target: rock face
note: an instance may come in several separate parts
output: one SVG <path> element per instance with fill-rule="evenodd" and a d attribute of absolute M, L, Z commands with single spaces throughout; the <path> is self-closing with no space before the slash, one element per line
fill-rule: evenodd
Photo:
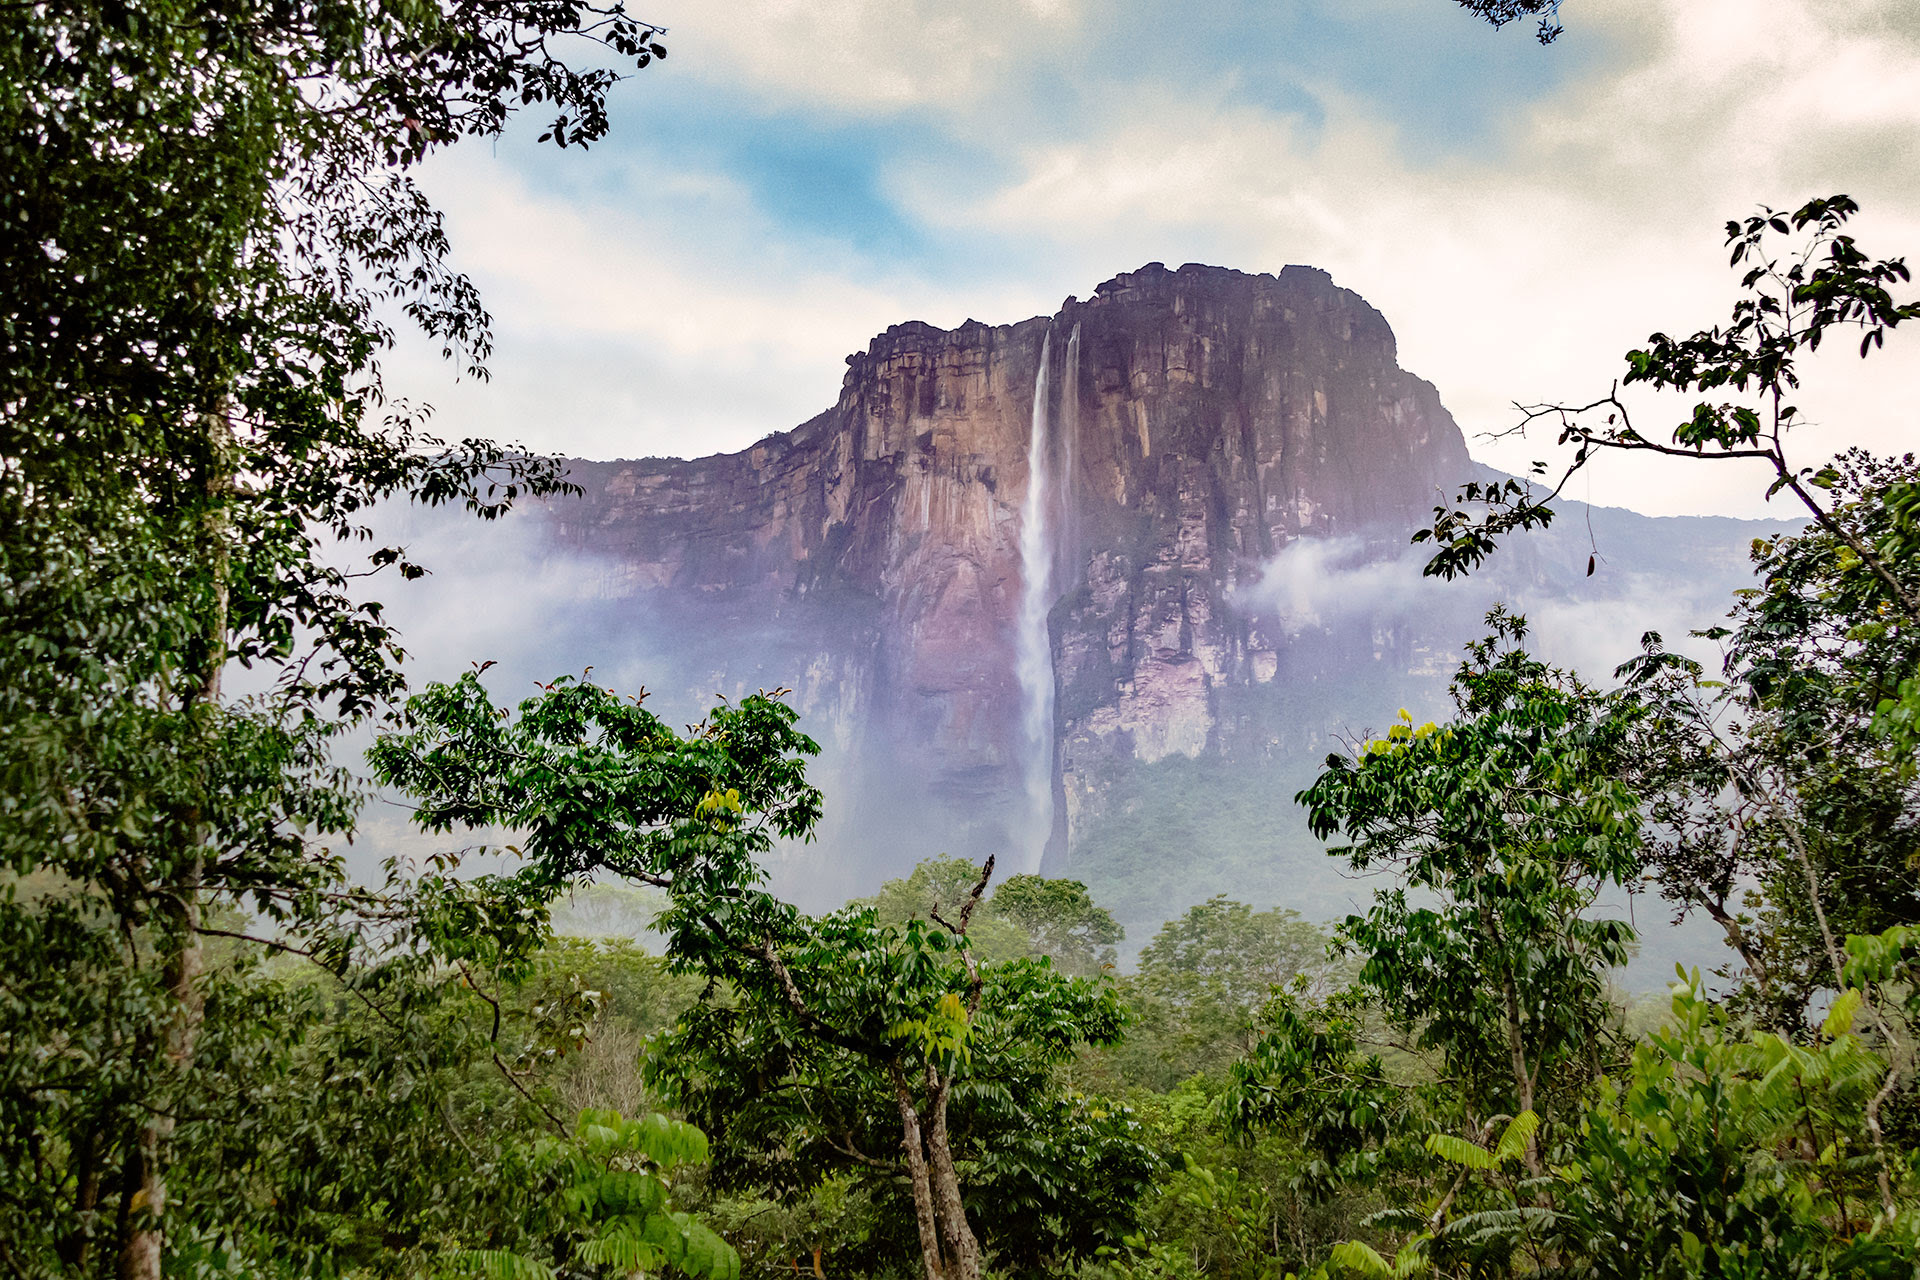
<path fill-rule="evenodd" d="M 560 543 L 604 558 L 620 608 L 651 625 L 666 620 L 703 659 L 693 667 L 716 694 L 791 684 L 807 726 L 833 749 L 864 813 L 902 833 L 889 875 L 933 852 L 1014 851 L 1026 865 L 1046 838 L 1053 866 L 1070 865 L 1074 835 L 1104 808 L 1114 764 L 1251 749 L 1240 695 L 1285 677 L 1284 635 L 1234 598 L 1287 543 L 1305 536 L 1410 529 L 1471 466 L 1460 433 L 1431 385 L 1397 367 L 1394 334 L 1378 311 L 1316 269 L 1289 266 L 1277 276 L 1154 264 L 1104 283 L 1091 298 L 1007 327 L 895 325 L 852 358 L 837 405 L 802 426 L 725 457 L 573 464 L 585 500 L 555 504 L 544 518 Z M 1032 832 L 1013 644 L 1024 571 L 1019 545 L 1037 368 L 1050 342 L 1055 495 L 1050 638 L 1056 687 L 1051 831 Z M 1077 367 L 1067 367 L 1069 333 L 1078 326 Z"/>

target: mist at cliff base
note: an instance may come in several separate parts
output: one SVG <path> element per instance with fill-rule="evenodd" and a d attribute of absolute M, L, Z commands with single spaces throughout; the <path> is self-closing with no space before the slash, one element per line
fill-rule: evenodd
<path fill-rule="evenodd" d="M 1327 922 L 1364 908 L 1378 882 L 1348 878 L 1311 835 L 1292 797 L 1333 749 L 1390 725 L 1403 705 L 1420 721 L 1447 718 L 1446 681 L 1496 602 L 1529 618 L 1530 650 L 1603 686 L 1649 630 L 1711 664 L 1718 653 L 1689 633 L 1720 621 L 1747 572 L 1740 549 L 1756 526 L 1657 521 L 1599 509 L 1569 513 L 1551 532 L 1516 539 L 1482 571 L 1453 583 L 1423 576 L 1424 554 L 1400 532 L 1293 540 L 1228 598 L 1280 651 L 1275 676 L 1252 696 L 1280 699 L 1285 722 L 1262 752 L 1171 759 L 1134 770 L 1120 816 L 1105 827 L 1078 832 L 1069 870 L 1126 924 L 1128 953 L 1148 941 L 1160 923 L 1218 892 Z M 679 730 L 699 722 L 718 701 L 784 687 L 822 751 L 808 771 L 826 797 L 816 841 L 783 845 L 768 859 L 771 887 L 808 909 L 831 908 L 941 852 L 977 858 L 986 850 L 927 819 L 939 810 L 906 750 L 807 651 L 806 638 L 778 619 L 748 617 L 634 588 L 621 558 L 553 544 L 536 505 L 495 522 L 398 506 L 379 513 L 380 532 L 432 571 L 416 583 L 381 578 L 376 592 L 410 655 L 404 667 L 414 689 L 491 663 L 480 677 L 497 701 L 513 705 L 566 674 L 630 694 L 647 691 L 647 707 Z M 413 858 L 473 841 L 419 833 L 398 797 L 380 796 L 368 808 L 347 857 L 358 875 L 376 876 L 385 857 Z M 1666 928 L 1663 904 L 1609 902 L 1606 909 L 1634 915 L 1647 940 L 1625 983 L 1656 987 L 1676 961 L 1718 963 L 1714 934 Z M 1114 839 L 1133 831 L 1172 833 L 1124 865 Z M 473 871 L 512 872 L 513 858 L 500 853 L 469 863 Z M 511 833 L 491 832 L 474 839 L 504 846 Z"/>
<path fill-rule="evenodd" d="M 391 505 L 375 513 L 376 545 L 399 544 L 430 573 L 410 583 L 390 574 L 373 579 L 367 597 L 380 601 L 408 656 L 401 666 L 413 691 L 475 671 L 497 704 L 514 707 L 558 677 L 583 678 L 627 696 L 645 693 L 645 707 L 680 732 L 699 724 L 720 701 L 781 689 L 802 714 L 798 727 L 821 746 L 807 773 L 825 795 L 825 814 L 812 842 L 783 841 L 767 861 L 773 889 L 808 909 L 830 909 L 937 853 L 973 854 L 973 849 L 943 844 L 926 822 L 925 785 L 882 740 L 884 727 L 861 719 L 858 705 L 830 706 L 836 683 L 805 650 L 805 639 L 777 619 L 721 616 L 662 593 L 637 592 L 620 557 L 557 546 L 547 534 L 541 503 L 524 502 L 521 509 L 488 523 L 455 511 Z M 429 853 L 476 844 L 505 845 L 511 833 L 481 832 L 472 838 L 432 835 L 415 829 L 401 797 L 381 793 L 364 809 L 354 841 L 343 850 L 355 875 L 377 879 L 388 856 L 420 862 Z M 510 855 L 492 853 L 468 860 L 469 872 L 511 873 L 517 865 Z M 339 748 L 343 763 L 360 769 L 371 731 L 352 734 Z"/>
<path fill-rule="evenodd" d="M 1723 655 L 1718 644 L 1695 633 L 1724 622 L 1737 589 L 1751 584 L 1750 568 L 1728 549 L 1746 544 L 1739 535 L 1772 532 L 1789 525 L 1707 527 L 1649 520 L 1623 512 L 1573 507 L 1551 531 L 1516 536 L 1475 573 L 1450 581 L 1422 573 L 1432 549 L 1399 536 L 1301 538 L 1284 547 L 1233 597 L 1237 606 L 1282 635 L 1296 656 L 1345 650 L 1396 637 L 1412 678 L 1349 680 L 1338 724 L 1327 725 L 1334 750 L 1345 750 L 1394 724 L 1403 705 L 1416 722 L 1445 721 L 1455 713 L 1446 689 L 1468 642 L 1487 634 L 1485 616 L 1495 605 L 1526 618 L 1528 652 L 1598 688 L 1615 686 L 1615 668 L 1639 652 L 1648 632 L 1717 673 Z M 1705 919 L 1672 920 L 1668 904 L 1654 896 L 1611 891 L 1598 902 L 1594 914 L 1628 919 L 1641 936 L 1634 958 L 1618 980 L 1628 990 L 1656 990 L 1671 979 L 1674 963 L 1711 969 L 1727 960 L 1720 932 Z M 1378 880 L 1346 878 L 1331 865 L 1318 875 L 1301 865 L 1295 874 L 1332 887 L 1317 916 L 1324 919 L 1363 909 Z M 1292 776 L 1303 784 L 1317 769 L 1318 759 L 1298 760 Z M 1295 673 L 1311 680 L 1349 665 L 1337 657 L 1329 667 Z"/>
<path fill-rule="evenodd" d="M 1288 543 L 1233 600 L 1243 610 L 1269 620 L 1291 640 L 1343 630 L 1356 623 L 1382 627 L 1416 627 L 1422 649 L 1439 662 L 1463 653 L 1465 643 L 1485 633 L 1487 613 L 1498 605 L 1526 619 L 1530 653 L 1599 687 L 1611 684 L 1615 668 L 1639 652 L 1643 636 L 1657 632 L 1667 647 L 1707 663 L 1718 664 L 1718 647 L 1694 634 L 1723 620 L 1740 579 L 1723 571 L 1677 579 L 1671 563 L 1638 564 L 1634 548 L 1621 548 L 1603 558 L 1597 544 L 1591 547 L 1581 534 L 1550 533 L 1531 543 L 1524 534 L 1476 573 L 1452 580 L 1424 574 L 1431 548 L 1399 538 L 1307 537 Z M 1594 557 L 1593 574 L 1585 573 L 1589 555 Z"/>

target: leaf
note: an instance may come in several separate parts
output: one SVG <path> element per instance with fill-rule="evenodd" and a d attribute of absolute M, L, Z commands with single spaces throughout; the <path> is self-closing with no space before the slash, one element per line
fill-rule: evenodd
<path fill-rule="evenodd" d="M 481 1277 L 485 1280 L 555 1280 L 555 1273 L 547 1266 L 518 1254 L 502 1250 L 467 1249 L 451 1251 L 441 1257 L 441 1270 L 444 1275 Z"/>
<path fill-rule="evenodd" d="M 1822 1024 L 1822 1036 L 1831 1040 L 1851 1031 L 1855 1016 L 1863 999 L 1862 992 L 1857 988 L 1847 988 L 1835 1000 Z"/>
<path fill-rule="evenodd" d="M 1356 1272 L 1373 1280 L 1397 1280 L 1395 1270 L 1378 1252 L 1364 1242 L 1356 1241 L 1344 1241 L 1334 1246 L 1330 1253 L 1330 1262 L 1345 1269 Z"/>
<path fill-rule="evenodd" d="M 1496 1157 L 1483 1147 L 1452 1134 L 1436 1133 L 1428 1136 L 1425 1142 L 1426 1149 L 1432 1154 L 1453 1164 L 1480 1171 L 1490 1171 L 1496 1167 Z"/>
<path fill-rule="evenodd" d="M 1540 1117 L 1531 1109 L 1522 1112 L 1508 1123 L 1493 1151 L 1493 1158 L 1497 1164 L 1520 1158 L 1540 1126 Z"/>

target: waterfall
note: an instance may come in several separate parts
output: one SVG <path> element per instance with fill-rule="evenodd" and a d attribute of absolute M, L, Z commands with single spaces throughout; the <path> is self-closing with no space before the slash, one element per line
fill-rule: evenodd
<path fill-rule="evenodd" d="M 1022 693 L 1026 784 L 1031 820 L 1032 845 L 1022 870 L 1036 872 L 1052 829 L 1054 675 L 1048 621 L 1052 601 L 1053 547 L 1050 534 L 1051 474 L 1050 368 L 1051 324 L 1043 343 L 1035 384 L 1029 447 L 1029 473 L 1020 533 L 1022 588 L 1016 645 L 1016 672 Z"/>

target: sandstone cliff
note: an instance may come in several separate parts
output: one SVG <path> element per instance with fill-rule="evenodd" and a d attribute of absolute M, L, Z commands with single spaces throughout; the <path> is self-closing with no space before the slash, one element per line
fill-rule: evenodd
<path fill-rule="evenodd" d="M 870 818 L 907 811 L 891 873 L 932 852 L 1038 851 L 1022 792 L 1025 756 L 1013 638 L 1024 570 L 1019 542 L 1038 366 L 1050 343 L 1055 494 L 1050 642 L 1055 680 L 1051 861 L 1066 865 L 1078 830 L 1107 804 L 1115 764 L 1245 750 L 1255 720 L 1236 699 L 1287 674 L 1284 636 L 1234 596 L 1289 542 L 1310 535 L 1390 530 L 1400 538 L 1470 466 L 1461 436 L 1431 385 L 1398 368 L 1393 333 L 1379 312 L 1314 268 L 1288 267 L 1277 276 L 1154 264 L 1102 284 L 1091 298 L 1007 327 L 896 325 L 852 358 L 836 406 L 741 453 L 700 459 L 574 463 L 586 499 L 551 507 L 548 527 L 560 543 L 608 558 L 612 592 L 636 620 L 667 620 L 701 658 L 692 668 L 714 693 L 791 684 L 809 727 L 833 748 Z M 1077 364 L 1068 368 L 1069 334 L 1078 327 Z"/>

